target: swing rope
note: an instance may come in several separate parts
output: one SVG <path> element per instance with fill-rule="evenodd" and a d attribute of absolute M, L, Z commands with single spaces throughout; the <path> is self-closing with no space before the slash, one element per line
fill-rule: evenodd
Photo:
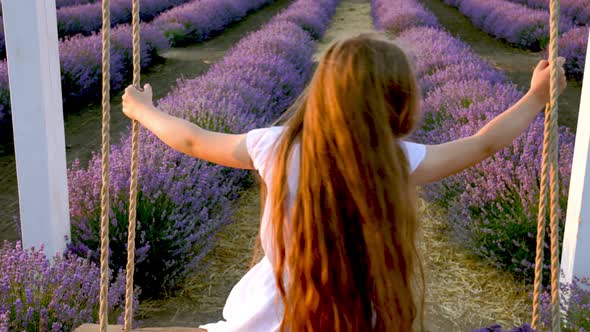
<path fill-rule="evenodd" d="M 136 224 L 138 171 L 138 148 L 139 132 L 138 121 L 132 120 L 132 145 L 131 168 L 130 191 L 128 237 L 127 251 L 126 280 L 125 317 L 124 323 L 125 331 L 131 331 L 132 327 L 133 313 L 133 287 L 134 273 Z M 140 58 L 140 5 L 139 0 L 133 0 L 132 13 L 133 62 L 133 84 L 137 89 L 141 89 L 140 82 L 141 61 Z"/>
<path fill-rule="evenodd" d="M 109 195 L 110 179 L 109 169 L 110 147 L 110 34 L 111 27 L 110 16 L 110 0 L 102 0 L 102 125 L 102 174 L 100 231 L 101 235 L 99 318 L 99 327 L 101 332 L 106 332 L 108 324 L 108 291 L 110 279 L 109 274 L 109 223 L 110 201 Z M 126 332 L 130 331 L 132 327 L 133 299 L 133 289 L 135 250 L 136 218 L 137 204 L 138 154 L 139 128 L 135 119 L 132 124 L 132 142 L 130 192 L 128 236 L 127 250 L 126 281 L 124 327 Z M 132 5 L 133 71 L 133 84 L 136 88 L 140 89 L 140 73 L 141 69 L 140 48 L 140 0 L 133 0 Z"/>
<path fill-rule="evenodd" d="M 540 306 L 540 298 L 542 285 L 543 257 L 547 210 L 547 206 L 549 202 L 551 273 L 551 305 L 552 331 L 557 332 L 561 330 L 560 318 L 559 279 L 560 273 L 559 250 L 559 218 L 558 141 L 559 137 L 558 130 L 558 70 L 557 61 L 560 5 L 558 0 L 551 0 L 550 7 L 550 34 L 549 57 L 551 79 L 550 84 L 550 101 L 545 108 L 545 122 L 541 177 L 537 232 L 534 291 L 533 298 L 533 308 L 532 325 L 533 329 L 538 329 L 540 322 L 539 312 Z"/>
<path fill-rule="evenodd" d="M 109 201 L 109 194 L 110 180 L 109 173 L 110 143 L 110 0 L 102 0 L 102 88 L 102 177 L 101 200 L 100 235 L 101 239 L 100 274 L 99 319 L 100 332 L 106 332 L 108 323 L 108 300 L 109 276 L 109 214 L 110 210 Z"/>

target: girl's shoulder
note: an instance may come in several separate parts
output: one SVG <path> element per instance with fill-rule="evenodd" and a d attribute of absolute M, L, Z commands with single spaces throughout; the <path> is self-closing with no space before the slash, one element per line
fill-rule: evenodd
<path fill-rule="evenodd" d="M 423 160 L 425 159 L 426 155 L 426 146 L 423 144 L 406 141 L 403 139 L 400 143 L 403 150 L 404 151 L 410 167 L 410 172 L 415 171 Z"/>
<path fill-rule="evenodd" d="M 265 167 L 276 141 L 278 140 L 284 128 L 283 126 L 273 126 L 273 127 L 253 129 L 246 134 L 246 147 L 253 163 L 255 169 L 259 171 L 261 174 L 265 173 Z"/>

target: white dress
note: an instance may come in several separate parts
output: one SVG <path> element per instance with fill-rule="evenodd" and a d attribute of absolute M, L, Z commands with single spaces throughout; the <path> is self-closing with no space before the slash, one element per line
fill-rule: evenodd
<path fill-rule="evenodd" d="M 264 258 L 245 274 L 243 278 L 234 286 L 227 300 L 223 310 L 223 320 L 218 322 L 200 326 L 210 332 L 273 332 L 279 330 L 282 317 L 281 308 L 277 304 L 277 292 L 273 268 L 268 256 L 270 252 L 272 237 L 268 234 L 270 223 L 266 207 L 261 220 L 261 243 L 265 254 Z M 248 152 L 256 168 L 270 192 L 272 185 L 272 165 L 266 163 L 268 157 L 274 144 L 284 127 L 270 127 L 272 128 L 257 129 L 250 131 L 247 135 L 246 141 Z M 402 147 L 409 161 L 411 172 L 416 169 L 425 156 L 426 150 L 424 145 L 402 141 Z M 288 175 L 289 193 L 289 203 L 294 200 L 298 182 L 299 170 L 299 151 L 296 144 Z M 265 206 L 271 206 L 268 197 Z"/>

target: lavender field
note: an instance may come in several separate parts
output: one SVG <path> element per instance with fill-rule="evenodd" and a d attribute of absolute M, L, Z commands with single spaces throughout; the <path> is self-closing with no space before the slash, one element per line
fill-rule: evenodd
<path fill-rule="evenodd" d="M 182 1 L 167 1 L 172 8 L 158 14 L 152 21 L 142 24 L 141 47 L 143 68 L 147 68 L 158 60 L 158 55 L 172 47 L 192 43 L 201 42 L 210 38 L 232 23 L 241 20 L 252 11 L 270 3 L 272 0 L 257 0 L 245 2 L 234 0 L 193 0 L 182 5 L 172 6 Z M 98 100 L 100 92 L 101 65 L 101 36 L 99 30 L 88 36 L 78 34 L 61 40 L 59 46 L 64 106 L 65 111 L 75 111 L 87 104 Z M 131 26 L 122 23 L 113 28 L 111 35 L 111 88 L 116 92 L 130 80 L 132 53 Z M 9 92 L 7 63 L 5 59 L 0 64 L 0 132 L 10 129 L 10 96 Z M 95 19 L 99 18 L 100 13 L 81 8 L 78 13 L 93 13 Z M 162 9 L 162 1 L 153 1 Z M 125 9 L 127 17 L 130 12 L 130 7 Z M 87 19 L 81 18 L 84 26 L 86 26 Z M 2 134 L 2 139 L 11 139 Z M 120 1 L 122 5 L 130 1 Z"/>
<path fill-rule="evenodd" d="M 541 51 L 546 49 L 549 39 L 549 19 L 548 0 L 443 0 L 449 5 L 458 8 L 460 12 L 469 18 L 474 25 L 493 36 L 515 46 L 535 51 Z M 587 37 L 590 26 L 590 6 L 586 0 L 568 0 L 563 2 L 560 21 L 560 47 L 564 56 L 568 58 L 566 69 L 569 77 L 578 80 L 582 79 L 587 41 Z"/>
<path fill-rule="evenodd" d="M 310 80 L 322 49 L 337 39 L 362 32 L 382 32 L 409 53 L 421 92 L 422 121 L 410 140 L 426 144 L 438 144 L 471 135 L 521 98 L 528 87 L 532 66 L 545 55 L 548 41 L 549 0 L 142 0 L 142 80 L 154 85 L 156 106 L 163 111 L 190 121 L 206 129 L 227 133 L 242 133 L 270 125 L 292 105 Z M 71 235 L 66 253 L 50 258 L 37 248 L 23 248 L 15 226 L 18 204 L 14 154 L 7 148 L 0 156 L 0 206 L 0 239 L 7 240 L 0 248 L 0 331 L 71 331 L 81 324 L 97 321 L 101 165 L 98 102 L 101 82 L 101 0 L 56 0 L 64 110 L 74 129 L 66 127 Z M 239 261 L 244 272 L 253 253 L 231 247 L 247 248 L 258 231 L 260 213 L 242 212 L 260 200 L 252 174 L 199 160 L 171 149 L 146 129 L 141 129 L 135 277 L 135 310 L 151 324 L 168 325 L 172 322 L 189 326 L 220 318 L 221 307 L 229 292 L 231 262 Z M 459 315 L 426 316 L 434 331 L 531 331 L 529 310 L 534 268 L 536 224 L 544 122 L 541 113 L 518 139 L 492 157 L 460 173 L 420 189 L 420 200 L 429 210 L 419 214 L 438 217 L 436 232 L 445 239 L 445 247 L 510 278 L 480 283 L 506 282 L 506 288 L 518 289 L 519 308 Z M 111 73 L 115 135 L 110 148 L 110 264 L 111 276 L 109 315 L 111 323 L 122 322 L 126 259 L 131 140 L 127 120 L 120 110 L 120 91 L 131 81 L 131 51 L 130 0 L 112 0 Z M 561 99 L 567 121 L 560 124 L 559 136 L 560 209 L 566 211 L 574 145 L 577 114 L 590 22 L 590 7 L 585 0 L 563 0 L 560 43 L 560 53 L 567 58 L 566 69 L 570 85 Z M 576 297 L 566 314 L 564 332 L 590 330 L 590 295 L 587 278 L 562 287 Z M 10 96 L 2 30 L 0 34 L 0 124 L 0 132 L 9 132 L 11 121 Z M 457 296 L 458 308 L 488 301 L 496 294 L 474 290 L 482 285 L 474 285 L 469 299 Z M 252 234 L 235 245 L 223 233 L 239 232 L 245 223 Z M 208 312 L 197 312 L 196 306 L 178 307 L 187 301 L 219 305 Z M 462 38 L 460 29 L 483 31 L 490 39 Z M 543 328 L 550 327 L 548 292 L 543 294 Z M 467 19 L 450 27 L 453 17 L 441 17 L 442 9 Z M 457 279 L 467 279 L 471 266 L 462 266 Z M 0 135 L 0 147 L 11 139 L 10 135 Z M 546 242 L 545 267 L 549 267 L 549 246 Z M 181 311 L 190 317 L 180 321 Z M 426 262 L 426 275 L 433 269 Z"/>

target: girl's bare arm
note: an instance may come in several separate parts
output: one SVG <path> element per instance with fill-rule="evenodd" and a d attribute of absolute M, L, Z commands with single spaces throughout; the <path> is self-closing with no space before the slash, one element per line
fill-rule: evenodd
<path fill-rule="evenodd" d="M 469 137 L 438 145 L 427 146 L 426 156 L 424 160 L 412 175 L 413 181 L 417 184 L 425 184 L 439 180 L 468 168 L 493 155 L 503 148 L 511 144 L 520 134 L 524 132 L 531 122 L 544 107 L 549 97 L 549 65 L 547 61 L 541 61 L 535 69 L 531 83 L 531 88 L 527 94 L 514 105 L 492 120 L 474 135 Z M 562 67 L 565 59 L 561 58 L 558 60 L 560 81 L 559 89 L 560 93 L 565 89 L 566 85 L 565 73 Z"/>
<path fill-rule="evenodd" d="M 140 91 L 131 86 L 126 89 L 123 98 L 123 111 L 129 117 L 136 120 L 153 133 L 167 145 L 182 153 L 228 167 L 244 169 L 254 169 L 246 147 L 246 134 L 237 135 L 213 132 L 204 129 L 191 122 L 172 116 L 157 109 L 153 104 L 151 86 L 145 85 L 144 91 Z"/>

